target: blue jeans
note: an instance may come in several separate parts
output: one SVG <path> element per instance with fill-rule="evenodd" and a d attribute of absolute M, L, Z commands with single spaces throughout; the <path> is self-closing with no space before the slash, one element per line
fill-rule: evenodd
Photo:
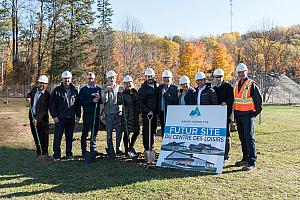
<path fill-rule="evenodd" d="M 55 159 L 59 159 L 61 156 L 61 144 L 62 136 L 65 130 L 66 146 L 66 156 L 72 156 L 72 149 L 73 135 L 75 123 L 75 118 L 59 118 L 59 122 L 57 123 L 55 123 L 55 129 L 53 145 L 53 149 L 54 153 L 53 156 Z"/>
<path fill-rule="evenodd" d="M 117 113 L 110 113 L 112 114 L 107 114 L 105 115 L 106 119 L 106 123 L 107 139 L 107 146 L 109 157 L 114 158 L 115 158 L 115 153 L 113 145 L 112 134 L 114 128 L 116 132 L 116 152 L 121 151 L 122 132 L 121 124 L 122 116 Z"/>
<path fill-rule="evenodd" d="M 94 120 L 94 113 L 85 113 L 87 112 L 83 113 L 83 126 L 81 140 L 81 145 L 82 153 L 85 153 L 87 148 L 87 144 L 86 142 L 89 130 L 90 131 L 92 132 Z M 99 114 L 96 115 L 94 131 L 94 135 L 93 139 L 91 136 L 90 145 L 91 143 L 90 150 L 91 151 L 96 151 L 96 142 L 99 125 Z"/>
<path fill-rule="evenodd" d="M 254 135 L 254 121 L 255 117 L 250 115 L 235 115 L 237 126 L 240 141 L 241 141 L 242 150 L 243 154 L 243 161 L 247 161 L 250 165 L 256 165 L 256 157 L 257 159 L 256 151 L 256 147 Z"/>

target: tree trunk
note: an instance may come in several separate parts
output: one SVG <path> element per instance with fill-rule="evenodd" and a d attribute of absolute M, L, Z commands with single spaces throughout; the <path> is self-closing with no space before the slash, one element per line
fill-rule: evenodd
<path fill-rule="evenodd" d="M 16 43 L 15 34 L 15 0 L 13 0 L 12 3 L 11 19 L 12 25 L 11 30 L 12 28 L 12 60 L 13 70 L 15 70 L 15 56 L 16 52 L 15 54 L 16 49 L 15 46 L 16 48 L 15 43 Z"/>
<path fill-rule="evenodd" d="M 41 1 L 40 10 L 39 22 L 40 22 L 38 41 L 38 58 L 37 73 L 37 77 L 39 77 L 41 73 L 42 62 L 42 58 L 41 54 L 42 50 L 41 49 L 42 43 L 42 39 L 43 23 L 43 1 Z"/>
<path fill-rule="evenodd" d="M 14 0 L 16 1 L 15 18 L 15 35 L 16 33 L 15 40 L 15 47 L 16 45 L 15 54 L 15 60 L 16 62 L 19 58 L 19 53 L 18 38 L 18 30 L 19 32 L 18 28 L 19 30 L 18 23 L 18 0 Z"/>

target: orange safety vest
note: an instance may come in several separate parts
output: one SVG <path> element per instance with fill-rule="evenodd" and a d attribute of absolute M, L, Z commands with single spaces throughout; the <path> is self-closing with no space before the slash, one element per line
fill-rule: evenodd
<path fill-rule="evenodd" d="M 243 84 L 239 92 L 238 89 L 238 83 L 235 85 L 234 90 L 234 110 L 241 111 L 256 111 L 253 99 L 250 95 L 250 92 L 253 82 L 252 80 L 248 79 Z"/>

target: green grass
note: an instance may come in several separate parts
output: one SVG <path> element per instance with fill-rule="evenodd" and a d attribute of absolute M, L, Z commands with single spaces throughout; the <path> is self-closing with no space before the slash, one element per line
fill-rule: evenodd
<path fill-rule="evenodd" d="M 256 124 L 256 136 L 258 156 L 258 165 L 255 171 L 243 172 L 240 167 L 236 167 L 231 164 L 242 158 L 239 140 L 236 132 L 232 133 L 232 140 L 231 163 L 226 164 L 223 175 L 212 175 L 189 171 L 160 168 L 154 168 L 146 169 L 143 164 L 125 161 L 113 161 L 98 159 L 95 163 L 87 164 L 80 160 L 64 161 L 57 163 L 46 163 L 35 159 L 33 140 L 29 129 L 27 117 L 27 108 L 24 108 L 24 99 L 11 100 L 8 105 L 3 104 L 0 98 L 0 199 L 6 198 L 27 199 L 160 199 L 300 199 L 300 108 L 289 106 L 268 106 L 264 107 L 262 118 L 262 124 Z M 98 143 L 103 153 L 105 145 L 105 133 L 101 131 Z M 74 140 L 74 154 L 80 155 L 80 140 Z M 138 141 L 138 151 L 142 151 L 141 135 Z M 156 137 L 156 149 L 160 148 L 160 137 Z M 76 133 L 74 138 L 79 138 L 81 133 Z M 50 144 L 53 141 L 51 135 Z"/>

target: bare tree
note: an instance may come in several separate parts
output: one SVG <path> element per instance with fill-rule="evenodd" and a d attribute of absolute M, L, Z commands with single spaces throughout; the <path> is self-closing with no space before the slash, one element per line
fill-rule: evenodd
<path fill-rule="evenodd" d="M 254 28 L 244 36 L 245 46 L 245 53 L 248 55 L 247 62 L 253 70 L 253 75 L 257 78 L 260 83 L 263 96 L 263 100 L 266 101 L 266 96 L 274 86 L 274 79 L 273 75 L 279 73 L 278 68 L 282 65 L 284 60 L 283 57 L 286 50 L 286 44 L 285 42 L 288 37 L 288 32 L 277 27 L 273 26 L 267 21 L 263 21 L 261 25 Z"/>
<path fill-rule="evenodd" d="M 123 60 L 124 71 L 125 73 L 129 73 L 136 64 L 137 59 L 140 53 L 141 53 L 141 49 L 140 44 L 141 44 L 140 35 L 142 28 L 141 23 L 134 18 L 128 17 L 122 22 L 121 27 L 121 32 L 117 35 L 119 36 L 119 40 L 121 43 L 121 47 L 120 51 L 122 52 Z"/>

